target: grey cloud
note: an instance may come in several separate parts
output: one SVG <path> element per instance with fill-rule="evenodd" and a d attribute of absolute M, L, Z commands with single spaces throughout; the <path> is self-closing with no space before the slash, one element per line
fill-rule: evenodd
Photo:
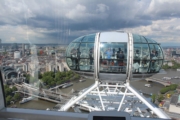
<path fill-rule="evenodd" d="M 37 36 L 31 36 L 39 42 L 41 42 L 45 40 L 52 39 L 53 42 L 61 38 L 68 36 L 69 41 L 68 42 L 75 38 L 84 34 L 89 34 L 93 32 L 112 30 L 117 30 L 125 28 L 135 28 L 133 27 L 152 25 L 152 20 L 157 19 L 162 19 L 172 17 L 178 17 L 180 13 L 180 8 L 174 11 L 174 7 L 178 7 L 179 3 L 178 1 L 170 3 L 171 4 L 161 2 L 150 1 L 150 0 L 145 1 L 133 0 L 135 1 L 130 0 L 122 1 L 116 0 L 112 1 L 106 0 L 85 0 L 87 1 L 81 0 L 45 0 L 47 1 L 41 0 L 24 0 L 20 1 L 8 0 L 0 1 L 0 7 L 3 8 L 0 12 L 1 19 L 0 20 L 0 27 L 5 25 L 14 26 L 28 26 L 29 29 L 33 30 L 37 33 L 41 35 L 41 37 Z M 69 35 L 62 33 L 69 29 L 73 32 Z M 166 9 L 165 5 L 169 4 L 168 5 L 170 9 Z M 156 30 L 159 29 L 155 27 L 152 29 Z"/>

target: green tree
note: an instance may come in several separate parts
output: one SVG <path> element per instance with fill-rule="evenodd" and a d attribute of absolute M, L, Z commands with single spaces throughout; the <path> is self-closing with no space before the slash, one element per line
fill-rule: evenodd
<path fill-rule="evenodd" d="M 13 92 L 11 88 L 6 88 L 5 91 L 5 96 L 7 96 L 12 95 L 12 91 Z"/>
<path fill-rule="evenodd" d="M 158 102 L 161 102 L 164 98 L 164 97 L 161 93 L 160 96 L 159 94 L 157 98 Z"/>
<path fill-rule="evenodd" d="M 12 91 L 17 91 L 17 89 L 14 85 L 12 88 Z"/>
<path fill-rule="evenodd" d="M 20 93 L 16 93 L 14 96 L 14 100 L 17 101 L 21 99 Z"/>
<path fill-rule="evenodd" d="M 10 105 L 10 103 L 12 99 L 12 98 L 9 94 L 6 98 L 6 104 L 9 105 Z"/>
<path fill-rule="evenodd" d="M 38 76 L 39 79 L 42 79 L 42 75 L 41 72 Z"/>
<path fill-rule="evenodd" d="M 153 104 L 155 102 L 157 95 L 155 94 L 154 93 L 151 97 Z"/>

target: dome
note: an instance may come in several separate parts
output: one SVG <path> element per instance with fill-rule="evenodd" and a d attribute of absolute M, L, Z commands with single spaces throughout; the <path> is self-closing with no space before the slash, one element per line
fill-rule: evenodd
<path fill-rule="evenodd" d="M 90 73 L 94 74 L 96 72 L 98 77 L 102 80 L 108 79 L 109 80 L 126 79 L 128 75 L 132 73 L 131 77 L 136 77 L 149 76 L 159 72 L 163 63 L 164 57 L 162 49 L 160 45 L 155 41 L 147 37 L 135 34 L 123 32 L 119 32 L 115 31 L 116 32 L 104 32 L 93 34 L 88 35 L 80 37 L 71 42 L 67 48 L 66 53 L 66 60 L 67 64 L 71 70 L 73 70 L 77 72 Z"/>

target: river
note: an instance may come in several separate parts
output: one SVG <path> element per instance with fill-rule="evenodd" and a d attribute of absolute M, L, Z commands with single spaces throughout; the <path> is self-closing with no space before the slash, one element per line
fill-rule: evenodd
<path fill-rule="evenodd" d="M 16 105 L 19 109 L 20 108 L 35 109 L 44 110 L 48 108 L 52 109 L 56 104 L 57 103 L 54 103 L 42 100 L 35 98 L 35 99 L 26 103 L 22 104 L 17 103 Z M 149 83 L 153 86 L 149 88 L 144 86 L 144 85 L 148 83 L 148 82 L 144 80 L 140 80 L 138 81 L 131 81 L 131 83 L 130 83 L 135 89 L 143 91 L 149 93 L 153 93 L 157 94 L 160 90 L 164 86 L 158 83 L 153 82 Z M 74 81 L 73 84 L 74 82 L 73 86 L 63 89 L 61 89 L 59 90 L 65 93 L 70 93 L 72 89 L 76 90 L 80 90 L 88 87 L 94 83 L 94 80 L 87 80 L 83 82 L 80 82 Z M 166 77 L 172 77 L 179 76 L 180 78 L 180 72 L 178 72 L 174 70 L 168 70 L 166 72 L 168 73 L 164 74 L 157 74 L 153 76 L 153 77 L 161 79 L 161 78 Z M 173 83 L 179 83 L 180 79 L 175 79 L 177 80 L 172 80 Z"/>

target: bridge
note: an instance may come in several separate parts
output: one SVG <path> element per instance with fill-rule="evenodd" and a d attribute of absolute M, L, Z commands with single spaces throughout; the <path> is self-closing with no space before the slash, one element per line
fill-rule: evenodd
<path fill-rule="evenodd" d="M 18 92 L 29 95 L 42 99 L 53 102 L 58 103 L 66 103 L 73 95 L 66 94 L 61 92 L 56 92 L 49 90 L 45 89 L 37 88 L 28 84 L 22 83 L 24 84 L 15 84 L 16 88 L 17 86 L 18 91 L 15 92 Z"/>
<path fill-rule="evenodd" d="M 62 87 L 68 83 L 64 83 L 64 84 L 59 85 L 49 89 L 50 90 L 57 89 Z"/>
<path fill-rule="evenodd" d="M 166 86 L 170 86 L 171 84 L 171 83 L 164 80 L 159 79 L 155 78 L 150 78 L 152 77 L 144 79 L 149 82 L 149 81 L 154 82 L 160 83 L 161 84 L 165 86 L 166 88 Z"/>

